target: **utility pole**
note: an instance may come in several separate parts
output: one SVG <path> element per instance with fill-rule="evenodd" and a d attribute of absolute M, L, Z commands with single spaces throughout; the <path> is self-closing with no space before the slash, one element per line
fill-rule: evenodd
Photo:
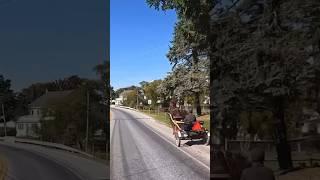
<path fill-rule="evenodd" d="M 87 111 L 86 126 L 86 140 L 85 149 L 87 153 L 88 151 L 88 143 L 89 129 L 89 92 L 87 89 Z"/>
<path fill-rule="evenodd" d="M 7 136 L 6 125 L 6 120 L 4 108 L 4 104 L 2 102 L 2 111 L 4 123 L 4 135 Z"/>

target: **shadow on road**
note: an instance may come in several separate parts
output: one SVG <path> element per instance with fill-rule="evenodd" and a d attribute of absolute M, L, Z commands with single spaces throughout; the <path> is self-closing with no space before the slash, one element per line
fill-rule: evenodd
<path fill-rule="evenodd" d="M 203 140 L 199 139 L 200 140 L 190 140 L 183 145 L 185 145 L 189 146 L 198 145 L 205 145 L 205 141 L 204 143 Z"/>

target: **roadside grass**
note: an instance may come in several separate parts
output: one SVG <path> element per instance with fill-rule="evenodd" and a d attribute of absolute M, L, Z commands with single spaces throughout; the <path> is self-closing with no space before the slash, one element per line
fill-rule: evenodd
<path fill-rule="evenodd" d="M 144 113 L 152 117 L 156 120 L 168 126 L 168 127 L 172 127 L 171 126 L 170 118 L 166 112 L 158 112 L 154 110 L 139 110 L 139 111 Z M 198 120 L 200 120 L 204 121 L 204 127 L 210 131 L 210 115 L 205 115 L 197 117 Z"/>
<path fill-rule="evenodd" d="M 156 120 L 157 120 L 162 123 L 169 127 L 171 127 L 171 123 L 170 118 L 166 112 L 159 112 L 152 110 L 151 111 L 147 110 L 139 110 L 139 111 L 144 113 L 152 117 Z"/>
<path fill-rule="evenodd" d="M 6 178 L 7 169 L 8 169 L 6 160 L 5 159 L 1 154 L 0 157 L 0 180 L 5 180 Z"/>
<path fill-rule="evenodd" d="M 204 121 L 204 125 L 203 126 L 210 131 L 210 115 L 205 115 L 197 117 L 198 120 L 200 120 Z"/>
<path fill-rule="evenodd" d="M 111 160 L 110 159 L 109 154 L 108 157 L 106 152 L 96 152 L 92 155 L 95 155 L 93 156 L 103 161 Z"/>

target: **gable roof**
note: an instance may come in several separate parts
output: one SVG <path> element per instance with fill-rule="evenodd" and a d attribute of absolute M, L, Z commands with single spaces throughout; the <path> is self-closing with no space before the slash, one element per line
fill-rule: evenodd
<path fill-rule="evenodd" d="M 29 107 L 47 107 L 49 104 L 50 103 L 55 100 L 59 100 L 64 98 L 70 94 L 74 90 L 68 90 L 66 91 L 49 91 L 47 92 L 43 95 L 38 98 L 29 105 Z"/>

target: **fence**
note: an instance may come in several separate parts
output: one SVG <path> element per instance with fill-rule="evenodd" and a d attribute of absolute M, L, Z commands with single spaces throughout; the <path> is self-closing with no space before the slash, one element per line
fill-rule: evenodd
<path fill-rule="evenodd" d="M 288 140 L 292 152 L 305 152 L 316 153 L 320 152 L 320 136 L 308 136 L 304 137 L 296 138 Z M 273 140 L 260 140 L 256 141 L 242 140 L 226 140 L 225 147 L 226 150 L 241 150 L 246 146 L 251 149 L 255 147 L 260 147 L 266 150 L 267 152 L 271 152 L 275 151 L 275 147 L 274 142 Z M 246 149 L 245 149 L 243 150 L 248 150 Z"/>
<path fill-rule="evenodd" d="M 293 163 L 295 167 L 320 167 L 320 136 L 310 136 L 308 137 L 304 137 L 292 139 L 288 141 L 290 145 Z M 225 150 L 232 152 L 243 152 L 247 156 L 249 156 L 248 151 L 256 147 L 259 147 L 264 149 L 266 153 L 266 164 L 273 169 L 278 169 L 278 163 L 277 158 L 276 147 L 273 140 L 247 141 L 249 140 L 226 140 L 225 145 Z"/>

